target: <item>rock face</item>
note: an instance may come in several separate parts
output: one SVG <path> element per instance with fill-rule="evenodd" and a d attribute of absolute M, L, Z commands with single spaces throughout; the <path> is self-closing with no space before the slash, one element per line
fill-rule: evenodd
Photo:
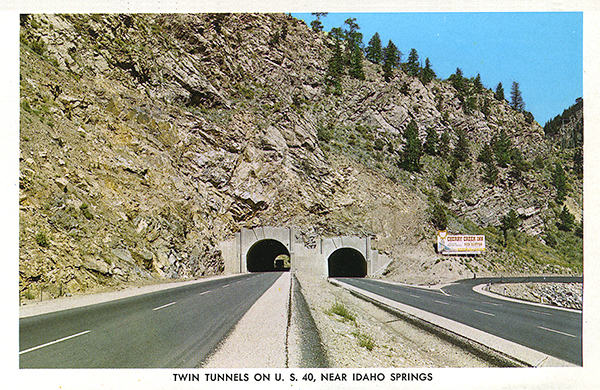
<path fill-rule="evenodd" d="M 311 31 L 302 21 L 276 14 L 112 15 L 25 15 L 21 16 L 20 296 L 31 299 L 42 287 L 54 295 L 144 279 L 194 277 L 222 272 L 223 266 L 218 244 L 243 227 L 296 225 L 307 235 L 373 235 L 377 246 L 400 260 L 406 248 L 421 241 L 414 237 L 432 234 L 427 201 L 440 166 L 428 161 L 416 177 L 398 168 L 397 162 L 402 143 L 400 135 L 412 119 L 417 123 L 421 140 L 428 128 L 454 135 L 460 129 L 467 133 L 473 157 L 502 128 L 528 159 L 550 155 L 541 127 L 492 97 L 492 92 L 484 89 L 477 99 L 488 104 L 488 112 L 465 112 L 451 83 L 437 79 L 426 85 L 398 70 L 392 82 L 384 82 L 380 66 L 364 62 L 366 81 L 343 77 L 343 95 L 331 95 L 325 80 L 330 52 L 328 35 Z M 549 189 L 542 178 L 529 173 L 521 183 L 512 180 L 503 168 L 497 186 L 484 186 L 477 175 L 462 174 L 454 185 L 461 190 L 448 205 L 451 211 L 484 227 L 496 225 L 509 208 L 517 209 L 524 220 L 521 230 L 539 235 L 547 218 Z M 431 248 L 426 248 L 426 258 L 436 258 Z M 474 172 L 483 165 L 474 161 Z M 333 136 L 324 141 L 323 131 Z"/>
<path fill-rule="evenodd" d="M 522 284 L 495 284 L 490 287 L 490 291 L 507 296 L 560 307 L 582 310 L 583 306 L 583 287 L 581 283 L 526 283 Z"/>

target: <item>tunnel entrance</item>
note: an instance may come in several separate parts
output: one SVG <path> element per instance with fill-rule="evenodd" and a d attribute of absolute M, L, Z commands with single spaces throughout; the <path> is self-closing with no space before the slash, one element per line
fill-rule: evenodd
<path fill-rule="evenodd" d="M 367 264 L 365 258 L 358 250 L 351 248 L 341 248 L 334 251 L 328 258 L 328 271 L 329 277 L 365 277 L 367 274 Z"/>
<path fill-rule="evenodd" d="M 269 239 L 261 240 L 253 244 L 248 251 L 246 257 L 247 270 L 251 272 L 289 271 L 290 267 L 289 262 L 290 254 L 286 246 L 277 240 Z"/>

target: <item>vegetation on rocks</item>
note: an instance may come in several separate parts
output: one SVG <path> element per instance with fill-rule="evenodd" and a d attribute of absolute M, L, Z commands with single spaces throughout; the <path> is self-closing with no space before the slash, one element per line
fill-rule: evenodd
<path fill-rule="evenodd" d="M 23 298 L 35 296 L 42 288 L 52 296 L 138 281 L 220 274 L 224 269 L 219 244 L 243 227 L 292 225 L 322 235 L 370 235 L 376 248 L 395 259 L 386 272 L 388 277 L 425 283 L 437 279 L 463 277 L 470 273 L 579 273 L 582 268 L 582 141 L 579 123 L 582 107 L 563 113 L 560 128 L 553 124 L 545 130 L 517 104 L 514 108 L 504 99 L 501 84 L 493 91 L 482 85 L 479 75 L 469 78 L 459 70 L 447 80 L 438 79 L 428 58 L 422 68 L 415 48 L 406 63 L 391 40 L 383 49 L 374 36 L 365 49 L 357 22 L 349 18 L 344 26 L 325 33 L 317 22 L 310 27 L 287 14 L 167 14 L 21 15 L 20 293 Z M 433 247 L 436 230 L 444 227 L 454 233 L 486 233 L 488 252 L 479 259 L 457 258 L 440 260 Z M 505 230 L 501 226 L 508 209 L 516 212 L 516 222 Z"/>

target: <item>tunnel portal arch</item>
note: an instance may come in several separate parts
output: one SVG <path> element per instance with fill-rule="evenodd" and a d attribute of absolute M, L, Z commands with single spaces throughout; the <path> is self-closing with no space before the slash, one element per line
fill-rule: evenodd
<path fill-rule="evenodd" d="M 327 261 L 328 265 L 328 277 L 365 277 L 367 274 L 367 261 L 361 252 L 355 248 L 345 247 L 336 250 L 330 254 Z"/>
<path fill-rule="evenodd" d="M 277 240 L 271 239 L 264 239 L 256 242 L 250 247 L 246 255 L 246 263 L 248 272 L 258 272 L 281 271 L 289 271 L 290 267 L 284 263 L 281 259 L 280 255 L 290 256 L 289 250 L 284 244 Z"/>

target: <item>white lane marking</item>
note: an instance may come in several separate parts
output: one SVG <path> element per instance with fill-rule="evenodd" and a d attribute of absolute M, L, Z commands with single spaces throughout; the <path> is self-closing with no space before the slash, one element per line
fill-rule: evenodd
<path fill-rule="evenodd" d="M 409 295 L 416 298 L 420 298 L 421 297 L 416 295 L 410 294 Z"/>
<path fill-rule="evenodd" d="M 502 304 L 489 302 L 483 301 L 484 302 L 480 302 L 482 303 L 496 306 L 502 306 Z"/>
<path fill-rule="evenodd" d="M 532 312 L 538 314 L 540 314 L 548 316 L 552 316 L 552 314 L 551 313 L 547 313 L 533 310 L 527 310 L 525 311 Z"/>
<path fill-rule="evenodd" d="M 577 336 L 570 334 L 555 330 L 547 328 L 540 326 L 536 326 L 539 328 L 549 331 L 564 335 L 569 336 L 574 338 L 578 337 Z"/>
<path fill-rule="evenodd" d="M 490 316 L 495 316 L 495 314 L 484 312 L 474 309 L 472 310 L 478 313 L 483 314 Z"/>
<path fill-rule="evenodd" d="M 154 311 L 162 309 L 177 303 L 178 302 L 173 302 L 169 303 L 159 307 L 153 309 Z"/>
<path fill-rule="evenodd" d="M 35 350 L 67 340 L 72 338 L 77 337 L 90 332 L 90 330 L 88 330 L 69 336 L 53 341 L 34 347 L 28 349 L 23 351 L 20 351 L 19 354 L 21 354 L 29 352 Z"/>
<path fill-rule="evenodd" d="M 439 300 L 434 300 L 435 302 L 447 305 L 449 305 L 449 303 L 447 302 L 437 301 Z"/>
<path fill-rule="evenodd" d="M 230 286 L 228 285 L 230 284 L 226 284 L 222 286 L 222 288 Z"/>
<path fill-rule="evenodd" d="M 207 290 L 209 291 L 206 291 L 202 293 L 199 294 L 200 296 L 211 292 L 211 290 Z"/>

